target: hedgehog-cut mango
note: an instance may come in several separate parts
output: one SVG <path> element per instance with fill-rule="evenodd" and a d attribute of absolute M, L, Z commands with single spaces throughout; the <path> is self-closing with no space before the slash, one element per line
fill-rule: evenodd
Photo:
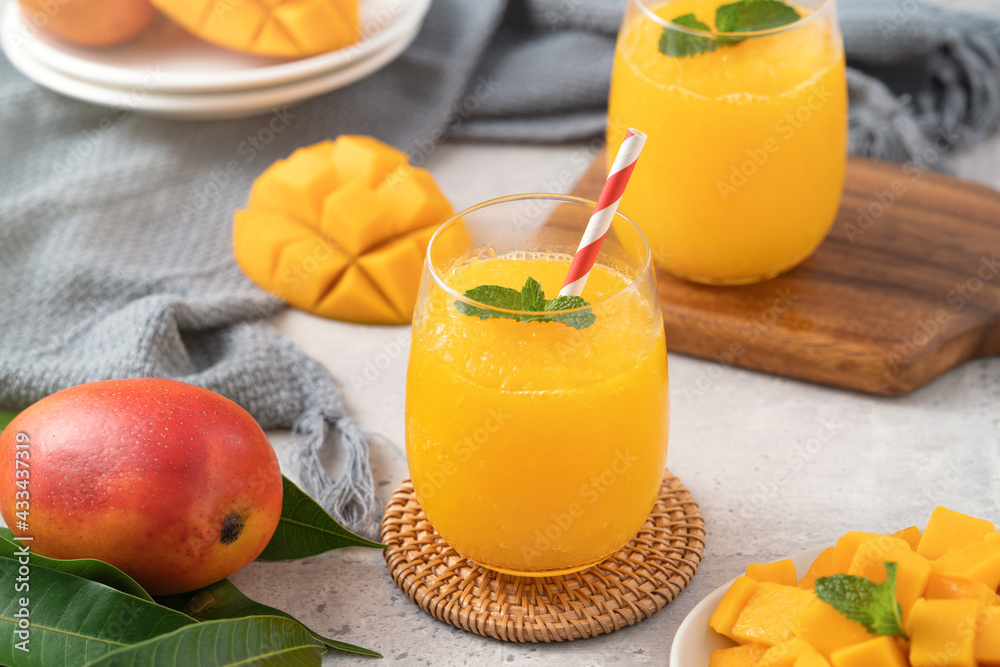
<path fill-rule="evenodd" d="M 254 183 L 246 209 L 235 212 L 233 243 L 237 262 L 251 280 L 300 309 L 332 319 L 371 324 L 405 324 L 412 319 L 426 249 L 432 235 L 454 212 L 428 171 L 408 165 L 407 155 L 370 137 L 343 135 L 335 141 L 326 141 L 300 149 L 269 167 Z"/>
<path fill-rule="evenodd" d="M 361 38 L 361 25 L 358 0 L 152 0 L 153 4 L 167 16 L 196 37 L 217 45 L 241 52 L 265 56 L 296 58 L 320 54 L 355 44 Z"/>

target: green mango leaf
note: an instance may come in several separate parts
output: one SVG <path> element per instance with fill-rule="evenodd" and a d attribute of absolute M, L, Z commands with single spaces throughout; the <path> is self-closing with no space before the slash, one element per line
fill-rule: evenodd
<path fill-rule="evenodd" d="M 31 551 L 31 541 L 16 541 L 9 529 L 4 528 L 0 533 L 0 556 L 17 560 L 22 552 L 22 547 L 27 546 L 29 563 L 31 567 L 41 567 L 70 574 L 105 585 L 120 591 L 153 603 L 153 598 L 136 582 L 124 572 L 105 562 L 95 559 L 57 559 L 45 557 Z"/>
<path fill-rule="evenodd" d="M 300 622 L 292 616 L 280 610 L 252 600 L 238 590 L 236 586 L 226 579 L 193 592 L 166 596 L 159 596 L 155 599 L 158 603 L 186 614 L 199 621 L 221 620 L 254 616 L 277 616 Z M 324 644 L 329 648 L 371 657 L 382 657 L 380 653 L 364 648 L 327 638 L 304 626 L 313 637 Z"/>
<path fill-rule="evenodd" d="M 0 411 L 0 432 L 2 432 L 17 415 L 17 412 Z"/>
<path fill-rule="evenodd" d="M 115 651 L 87 664 L 87 667 L 230 667 L 252 665 L 266 665 L 270 667 L 320 667 L 324 648 L 297 622 L 273 616 L 255 616 L 246 618 L 211 621 L 194 624 L 144 642 Z"/>
<path fill-rule="evenodd" d="M 197 622 L 184 614 L 121 592 L 113 588 L 66 573 L 41 567 L 29 567 L 27 574 L 22 574 L 20 562 L 0 556 L 0 579 L 9 587 L 0 599 L 0 633 L 5 638 L 0 643 L 0 664 L 27 667 L 35 665 L 83 665 L 121 647 L 138 643 Z M 23 628 L 18 625 L 26 612 L 28 628 Z M 27 639 L 28 653 L 17 647 Z M 20 584 L 28 584 L 24 590 L 17 590 Z"/>
<path fill-rule="evenodd" d="M 283 502 L 281 516 L 276 530 L 270 541 L 257 559 L 267 561 L 301 559 L 341 548 L 352 547 L 386 548 L 386 545 L 368 540 L 344 528 L 311 498 L 283 475 Z"/>

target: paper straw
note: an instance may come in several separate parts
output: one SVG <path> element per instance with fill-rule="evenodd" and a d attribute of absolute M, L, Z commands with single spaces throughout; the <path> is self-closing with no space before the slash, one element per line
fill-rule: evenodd
<path fill-rule="evenodd" d="M 559 296 L 577 296 L 581 295 L 602 244 L 617 210 L 624 191 L 646 139 L 646 134 L 630 128 L 627 133 L 617 154 L 610 172 L 598 198 L 595 209 L 589 221 L 562 288 Z"/>

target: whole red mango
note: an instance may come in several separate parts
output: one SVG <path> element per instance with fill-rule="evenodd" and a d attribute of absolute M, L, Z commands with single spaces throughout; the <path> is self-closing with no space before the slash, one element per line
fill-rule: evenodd
<path fill-rule="evenodd" d="M 169 594 L 190 591 L 225 578 L 259 556 L 276 529 L 282 507 L 282 480 L 276 456 L 259 424 L 237 404 L 211 391 L 162 378 L 98 381 L 73 387 L 44 398 L 17 416 L 0 435 L 0 512 L 16 536 L 31 536 L 30 550 L 54 558 L 95 558 L 111 563 L 131 576 L 151 594 Z"/>

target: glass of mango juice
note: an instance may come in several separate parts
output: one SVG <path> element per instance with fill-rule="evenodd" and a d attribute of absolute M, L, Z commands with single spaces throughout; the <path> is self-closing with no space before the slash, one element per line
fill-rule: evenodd
<path fill-rule="evenodd" d="M 493 200 L 468 209 L 444 224 L 430 242 L 414 319 L 406 388 L 406 440 L 408 465 L 418 499 L 434 529 L 461 555 L 487 568 L 516 575 L 543 576 L 573 572 L 598 563 L 625 545 L 643 525 L 655 502 L 664 472 L 669 424 L 667 360 L 663 326 L 649 248 L 641 231 L 628 218 L 616 215 L 581 296 L 556 299 L 595 203 L 570 196 L 520 195 Z"/>
<path fill-rule="evenodd" d="M 618 38 L 609 103 L 608 144 L 617 146 L 629 126 L 641 127 L 649 136 L 641 161 L 621 202 L 621 210 L 639 222 L 649 240 L 656 263 L 677 277 L 700 283 L 731 285 L 763 281 L 795 267 L 812 253 L 832 227 L 841 195 L 846 165 L 847 101 L 844 52 L 834 0 L 735 2 L 727 0 L 630 0 Z"/>

